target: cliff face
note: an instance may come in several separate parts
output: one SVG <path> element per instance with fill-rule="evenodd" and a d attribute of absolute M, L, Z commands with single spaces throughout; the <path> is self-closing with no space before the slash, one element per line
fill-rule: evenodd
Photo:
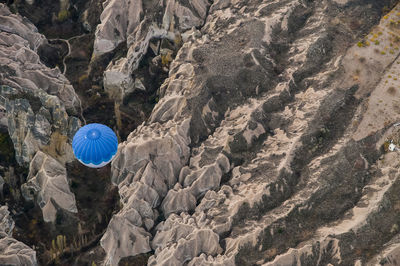
<path fill-rule="evenodd" d="M 117 155 L 111 165 L 110 181 L 118 188 L 121 206 L 113 215 L 105 230 L 91 246 L 96 261 L 108 265 L 145 262 L 149 265 L 345 265 L 395 265 L 399 259 L 400 188 L 398 167 L 400 155 L 387 149 L 389 141 L 400 144 L 398 121 L 400 117 L 399 100 L 400 7 L 393 1 L 311 1 L 301 0 L 267 1 L 254 0 L 246 1 L 205 0 L 187 1 L 109 1 L 104 2 L 100 22 L 95 30 L 93 51 L 87 73 L 93 83 L 101 70 L 104 92 L 114 101 L 116 128 L 122 138 Z M 13 142 L 18 163 L 30 163 L 29 181 L 23 187 L 25 198 L 29 198 L 29 187 L 47 196 L 54 186 L 39 186 L 36 182 L 43 175 L 56 184 L 62 183 L 66 193 L 48 202 L 71 202 L 67 180 L 71 170 L 63 165 L 71 160 L 54 155 L 51 148 L 19 149 L 25 140 L 50 142 L 58 116 L 45 121 L 38 115 L 62 109 L 65 135 L 69 138 L 79 125 L 80 112 L 79 99 L 62 74 L 41 64 L 35 52 L 46 39 L 32 28 L 24 36 L 24 49 L 33 55 L 23 61 L 34 60 L 35 73 L 56 72 L 46 84 L 66 83 L 67 87 L 52 89 L 26 74 L 30 68 L 16 59 L 20 48 L 5 44 L 0 59 L 12 62 L 2 72 L 2 95 L 8 119 L 8 132 Z M 31 97 L 55 99 L 57 108 L 47 107 L 47 99 L 35 108 L 30 102 Z M 26 134 L 13 122 L 23 118 L 31 124 Z M 55 217 L 57 212 L 37 202 L 43 211 L 43 217 Z M 0 39 L 3 43 L 15 32 L 0 27 Z M 122 133 L 132 126 L 127 120 L 140 124 L 125 139 Z M 75 206 L 57 203 L 57 207 L 76 213 Z M 34 132 L 48 132 L 46 137 L 30 140 Z M 8 13 L 0 18 L 8 22 L 20 18 Z M 14 91 L 26 93 L 13 99 Z M 57 175 L 48 169 L 58 168 Z"/>

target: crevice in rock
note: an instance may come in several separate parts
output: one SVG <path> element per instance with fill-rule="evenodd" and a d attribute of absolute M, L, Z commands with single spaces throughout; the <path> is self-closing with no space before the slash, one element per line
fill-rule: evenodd
<path fill-rule="evenodd" d="M 110 173 L 110 166 L 106 166 L 100 169 L 93 169 L 85 166 L 76 161 L 67 165 L 67 170 L 68 178 L 71 182 L 70 187 L 75 196 L 78 210 L 73 227 L 63 226 L 65 220 L 61 219 L 59 227 L 65 227 L 63 233 L 67 239 L 67 248 L 54 260 L 48 262 L 49 266 L 53 263 L 64 265 L 78 264 L 79 265 L 95 263 L 99 264 L 102 258 L 103 251 L 99 246 L 99 241 L 114 213 L 118 212 L 119 208 L 119 196 L 116 187 L 112 185 L 109 179 Z M 94 251 L 96 255 L 91 262 L 86 253 L 90 251 Z"/>
<path fill-rule="evenodd" d="M 58 210 L 54 224 L 44 222 L 40 208 L 25 200 L 21 195 L 20 187 L 26 180 L 28 169 L 23 169 L 16 164 L 13 152 L 12 142 L 8 140 L 8 132 L 0 133 L 0 175 L 6 179 L 2 192 L 1 205 L 7 204 L 16 224 L 13 236 L 17 239 L 34 248 L 40 265 L 92 265 L 93 261 L 99 266 L 105 253 L 99 244 L 99 240 L 102 236 L 113 214 L 119 210 L 119 197 L 117 188 L 110 183 L 110 165 L 99 170 L 87 168 L 76 161 L 66 165 L 67 173 L 70 184 L 70 188 L 75 195 L 79 214 L 65 213 Z M 59 67 L 73 86 L 80 97 L 83 105 L 83 115 L 89 123 L 96 122 L 105 124 L 114 128 L 114 103 L 107 98 L 102 87 L 102 77 L 105 67 L 103 61 L 92 72 L 88 70 L 93 48 L 94 34 L 85 29 L 82 20 L 85 9 L 89 10 L 86 22 L 90 24 L 93 32 L 98 22 L 101 10 L 101 1 L 93 0 L 91 1 L 71 1 L 65 12 L 61 12 L 59 2 L 37 1 L 31 6 L 25 1 L 7 1 L 13 10 L 25 16 L 35 24 L 40 32 L 50 39 L 47 44 L 42 45 L 38 50 L 41 61 L 50 68 Z M 26 94 L 13 97 L 27 99 L 35 113 L 40 106 L 40 101 L 30 95 Z M 65 243 L 60 247 L 57 240 L 65 238 Z M 121 46 L 121 50 L 126 52 L 126 47 Z M 118 50 L 111 56 L 118 56 Z"/>
<path fill-rule="evenodd" d="M 150 42 L 149 48 L 141 60 L 138 67 L 132 75 L 132 79 L 136 79 L 140 80 L 145 90 L 136 89 L 131 93 L 127 94 L 123 99 L 119 109 L 121 116 L 123 127 L 118 131 L 122 140 L 125 140 L 128 134 L 132 132 L 137 126 L 148 119 L 155 105 L 159 99 L 159 88 L 168 76 L 168 69 L 170 64 L 174 59 L 179 48 L 173 43 L 167 39 L 159 39 L 153 38 Z"/>

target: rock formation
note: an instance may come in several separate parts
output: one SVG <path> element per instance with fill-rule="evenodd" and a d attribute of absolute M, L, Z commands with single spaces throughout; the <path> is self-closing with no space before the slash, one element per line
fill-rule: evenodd
<path fill-rule="evenodd" d="M 24 198 L 32 201 L 36 200 L 39 207 L 42 209 L 44 221 L 48 222 L 55 221 L 56 217 L 57 208 L 61 208 L 70 212 L 76 213 L 77 209 L 75 201 L 75 197 L 70 191 L 65 167 L 52 157 L 40 151 L 38 151 L 32 160 L 29 174 L 27 178 L 27 183 L 23 184 L 21 188 Z"/>
<path fill-rule="evenodd" d="M 20 265 L 37 265 L 36 256 L 36 252 L 26 245 L 12 238 L 12 233 L 14 226 L 14 222 L 10 216 L 9 217 L 9 212 L 6 206 L 2 206 L 0 209 L 0 265 L 11 265 L 15 266 Z"/>
<path fill-rule="evenodd" d="M 106 0 L 95 33 L 91 69 L 105 69 L 103 76 L 104 91 L 114 100 L 118 129 L 123 128 L 120 110 L 135 105 L 136 95 L 145 98 L 156 94 L 151 112 L 142 112 L 143 123 L 123 139 L 111 167 L 111 180 L 118 189 L 122 206 L 112 217 L 104 234 L 98 238 L 104 257 L 96 258 L 106 265 L 117 265 L 122 260 L 135 260 L 142 254 L 148 254 L 147 265 L 355 265 L 398 264 L 400 253 L 399 242 L 400 210 L 399 153 L 388 151 L 389 142 L 400 146 L 400 104 L 399 97 L 400 7 L 392 0 L 376 1 L 334 0 L 319 1 L 297 0 L 264 1 L 260 0 L 128 1 Z M 36 201 L 42 209 L 45 221 L 53 221 L 57 207 L 72 212 L 77 211 L 63 164 L 72 159 L 69 141 L 80 124 L 80 107 L 77 95 L 57 68 L 50 69 L 41 64 L 36 50 L 46 41 L 30 23 L 0 6 L 0 54 L 0 60 L 7 62 L 0 72 L 0 109 L 6 110 L 8 132 L 13 140 L 18 164 L 31 166 L 28 181 L 23 187 L 24 198 Z M 166 77 L 161 86 L 150 80 Z"/>
<path fill-rule="evenodd" d="M 101 242 L 107 253 L 106 264 L 115 265 L 123 256 L 133 256 L 152 249 L 156 252 L 149 260 L 149 265 L 249 265 L 259 264 L 284 265 L 288 264 L 315 265 L 319 263 L 348 264 L 368 261 L 372 254 L 364 252 L 370 244 L 357 240 L 359 234 L 371 240 L 377 237 L 372 219 L 378 215 L 373 206 L 385 202 L 384 197 L 390 197 L 388 208 L 397 202 L 392 191 L 396 191 L 397 174 L 384 186 L 374 184 L 381 176 L 379 163 L 382 153 L 380 148 L 387 136 L 388 126 L 400 116 L 389 106 L 394 103 L 384 96 L 388 85 L 377 83 L 396 65 L 398 46 L 396 25 L 386 22 L 398 20 L 397 7 L 383 19 L 379 28 L 372 28 L 379 20 L 383 4 L 329 1 L 316 2 L 296 1 L 231 1 L 195 2 L 206 9 L 201 13 L 191 3 L 187 24 L 181 21 L 171 29 L 165 21 L 179 12 L 162 5 L 152 13 L 144 3 L 134 1 L 122 8 L 111 1 L 107 3 L 102 15 L 102 23 L 97 27 L 94 56 L 111 51 L 124 41 L 129 49 L 126 57 L 110 63 L 104 75 L 105 89 L 122 98 L 127 91 L 135 87 L 133 77 L 142 56 L 148 48 L 150 39 L 184 35 L 191 27 L 195 27 L 184 41 L 169 69 L 168 77 L 158 91 L 160 98 L 149 119 L 129 135 L 112 164 L 112 180 L 119 188 L 123 207 L 110 224 Z M 397 234 L 395 220 L 388 219 L 384 235 L 376 245 L 380 247 Z M 367 106 L 385 100 L 389 107 L 368 106 L 374 110 L 384 108 L 387 121 L 373 122 L 374 111 L 365 111 Z M 367 43 L 357 44 L 361 24 L 364 31 L 372 31 L 372 39 L 381 39 L 379 48 Z M 380 187 L 372 202 L 369 198 L 369 187 Z M 357 23 L 347 17 L 354 13 L 359 15 Z M 156 224 L 159 214 L 167 220 Z M 202 23 L 190 14 L 200 14 Z M 131 236 L 117 238 L 118 234 Z M 146 231 L 155 233 L 152 238 Z M 135 245 L 135 238 L 141 246 Z M 380 208 L 389 217 L 393 217 Z"/>
<path fill-rule="evenodd" d="M 93 56 L 97 57 L 108 52 L 113 51 L 121 42 L 126 42 L 128 49 L 127 55 L 114 63 L 110 63 L 104 73 L 104 86 L 106 91 L 110 94 L 123 98 L 136 89 L 143 89 L 140 79 L 133 79 L 131 74 L 137 69 L 141 60 L 146 53 L 149 47 L 150 40 L 155 39 L 167 38 L 173 41 L 177 38 L 177 31 L 183 34 L 196 27 L 200 27 L 204 22 L 209 4 L 207 0 L 199 0 L 182 3 L 180 1 L 170 0 L 158 3 L 158 1 L 127 1 L 106 1 L 103 5 L 104 10 L 101 16 L 101 21 L 96 30 L 96 35 Z M 162 23 L 155 23 L 162 18 Z M 158 13 L 161 12 L 162 16 Z"/>
<path fill-rule="evenodd" d="M 12 14 L 5 5 L 0 4 L 0 39 L 2 44 L 0 48 L 0 60 L 1 64 L 0 79 L 0 108 L 6 111 L 1 113 L 2 120 L 6 116 L 8 132 L 14 145 L 16 162 L 25 168 L 31 164 L 29 178 L 31 183 L 28 187 L 33 187 L 26 196 L 26 200 L 33 200 L 34 196 L 39 198 L 45 221 L 55 221 L 55 210 L 53 205 L 50 201 L 51 197 L 57 203 L 60 208 L 64 208 L 69 211 L 76 211 L 74 196 L 70 192 L 65 172 L 65 163 L 74 159 L 70 143 L 74 134 L 80 126 L 81 122 L 78 118 L 81 111 L 79 98 L 67 79 L 61 74 L 58 68 L 50 69 L 41 62 L 37 52 L 40 46 L 47 43 L 46 37 L 38 33 L 34 25 L 19 15 Z M 66 198 L 59 191 L 66 192 Z M 50 182 L 47 184 L 40 183 L 46 180 Z"/>

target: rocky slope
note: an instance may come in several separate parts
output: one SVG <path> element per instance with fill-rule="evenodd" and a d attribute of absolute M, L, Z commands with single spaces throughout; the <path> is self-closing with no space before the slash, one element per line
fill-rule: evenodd
<path fill-rule="evenodd" d="M 108 227 L 96 235 L 79 253 L 85 260 L 106 265 L 363 265 L 396 265 L 399 260 L 400 193 L 398 153 L 388 151 L 389 140 L 400 145 L 400 127 L 394 123 L 400 120 L 399 100 L 400 8 L 396 1 L 323 0 L 245 1 L 208 0 L 122 1 L 104 1 L 99 23 L 95 31 L 92 57 L 85 78 L 97 86 L 97 94 L 114 102 L 116 129 L 122 140 L 109 174 L 111 181 L 118 189 L 121 205 L 110 221 L 99 218 Z M 77 95 L 59 70 L 42 64 L 38 56 L 38 48 L 46 44 L 46 39 L 28 22 L 0 5 L 0 60 L 5 63 L 0 72 L 2 106 L 8 118 L 7 128 L 15 149 L 17 163 L 31 166 L 22 192 L 26 200 L 36 200 L 45 221 L 57 220 L 56 206 L 81 216 L 84 204 L 88 213 L 98 216 L 98 210 L 90 212 L 90 202 L 82 195 L 94 185 L 90 182 L 77 189 L 68 188 L 68 176 L 90 177 L 71 163 L 69 140 L 79 126 L 82 108 Z M 61 249 L 53 263 L 65 263 L 72 250 Z M 58 198 L 49 200 L 52 190 L 62 186 Z M 64 68 L 74 64 L 75 52 L 70 61 L 64 60 Z M 66 70 L 66 75 L 76 81 L 77 75 Z M 79 45 L 67 49 L 72 55 Z M 44 185 L 38 182 L 42 177 L 49 181 Z"/>
<path fill-rule="evenodd" d="M 127 57 L 109 65 L 104 75 L 105 90 L 119 89 L 120 97 L 135 86 L 133 79 L 141 56 L 150 44 L 150 39 L 188 34 L 169 69 L 168 77 L 159 90 L 160 99 L 148 120 L 129 135 L 112 164 L 112 180 L 119 188 L 123 208 L 111 221 L 100 243 L 107 253 L 106 264 L 115 265 L 121 258 L 155 250 L 155 254 L 149 259 L 148 265 L 252 265 L 257 264 L 288 265 L 299 263 L 303 265 L 366 263 L 396 236 L 399 216 L 389 210 L 397 204 L 396 173 L 386 177 L 383 170 L 396 166 L 380 165 L 381 149 L 388 127 L 400 116 L 391 106 L 398 87 L 387 97 L 387 88 L 380 84 L 386 72 L 391 71 L 398 54 L 397 25 L 397 8 L 379 23 L 384 5 L 391 5 L 395 2 L 321 1 L 233 1 L 195 2 L 207 8 L 206 13 L 196 12 L 196 6 L 185 6 L 194 25 L 197 20 L 193 14 L 207 14 L 205 20 L 189 33 L 189 27 L 178 19 L 180 2 L 166 1 L 158 21 L 153 20 L 154 13 L 135 8 L 138 13 L 145 12 L 141 23 L 153 26 L 137 26 L 135 37 L 129 40 L 131 30 L 122 29 L 121 41 L 127 41 L 128 49 Z M 104 9 L 102 22 L 96 32 L 95 51 L 113 49 L 117 44 L 105 45 L 104 25 L 109 25 L 122 9 L 116 11 Z M 177 23 L 170 34 L 168 24 L 159 22 L 176 15 Z M 371 31 L 374 42 L 357 44 L 364 34 Z M 388 110 L 381 119 L 373 117 L 378 110 Z M 132 15 L 131 25 L 137 25 L 138 15 Z M 383 222 L 373 220 L 382 215 L 386 217 Z M 172 12 L 166 7 L 170 4 L 175 7 Z"/>

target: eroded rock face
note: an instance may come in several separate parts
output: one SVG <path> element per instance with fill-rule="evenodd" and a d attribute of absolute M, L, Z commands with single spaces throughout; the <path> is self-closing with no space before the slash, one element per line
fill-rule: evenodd
<path fill-rule="evenodd" d="M 127 41 L 127 46 L 133 48 L 132 53 L 136 46 L 142 48 L 143 45 L 147 47 L 148 43 L 142 43 L 138 42 L 140 39 L 137 34 L 143 29 L 144 25 L 149 26 L 152 22 L 161 17 L 162 23 L 155 26 L 166 33 L 171 29 L 173 34 L 175 27 L 179 32 L 184 32 L 194 27 L 198 27 L 203 24 L 209 4 L 208 1 L 200 0 L 187 2 L 183 1 L 170 0 L 162 2 L 154 1 L 119 1 L 111 0 L 103 3 L 103 11 L 100 18 L 101 22 L 97 27 L 94 48 L 94 55 L 97 56 L 111 51 L 117 47 L 121 42 Z M 153 34 L 156 32 L 146 31 L 141 34 Z"/>
<path fill-rule="evenodd" d="M 116 98 L 123 98 L 131 93 L 135 90 L 143 89 L 139 79 L 132 77 L 132 73 L 137 69 L 141 60 L 146 53 L 149 47 L 150 40 L 164 38 L 179 42 L 180 34 L 184 35 L 193 28 L 203 26 L 210 3 L 206 0 L 186 1 L 182 1 L 170 0 L 162 2 L 156 1 L 140 1 L 106 1 L 103 5 L 104 9 L 101 17 L 101 21 L 96 30 L 96 35 L 93 56 L 97 57 L 112 51 L 122 42 L 126 42 L 128 49 L 127 55 L 115 62 L 110 62 L 104 74 L 104 86 L 107 92 Z"/>
<path fill-rule="evenodd" d="M 395 139 L 397 128 L 391 125 L 400 118 L 397 98 L 400 33 L 397 23 L 400 7 L 382 17 L 381 10 L 394 1 L 303 1 L 299 0 L 269 1 L 254 0 L 248 1 L 109 1 L 105 2 L 100 24 L 97 28 L 93 59 L 116 51 L 120 44 L 126 43 L 127 53 L 110 62 L 104 74 L 104 86 L 111 97 L 119 103 L 136 90 L 147 91 L 137 70 L 149 51 L 155 54 L 148 71 L 154 75 L 161 66 L 169 76 L 158 90 L 159 98 L 149 118 L 120 144 L 118 153 L 112 164 L 112 182 L 118 186 L 122 208 L 111 220 L 100 242 L 105 252 L 104 264 L 115 265 L 123 258 L 154 251 L 148 265 L 278 265 L 295 264 L 308 265 L 329 264 L 356 265 L 381 262 L 396 264 L 398 253 L 400 191 L 397 153 L 382 153 L 384 140 Z M 54 220 L 56 207 L 75 212 L 73 195 L 69 192 L 63 164 L 71 154 L 67 141 L 79 126 L 77 102 L 70 86 L 60 87 L 66 79 L 55 70 L 47 70 L 39 61 L 35 50 L 45 41 L 29 23 L 1 7 L 1 39 L 11 50 L 0 54 L 8 62 L 1 72 L 2 89 L 0 105 L 6 108 L 8 129 L 15 145 L 20 165 L 32 161 L 28 184 L 24 185 L 25 198 L 39 200 L 45 219 Z M 177 51 L 161 50 L 155 39 L 164 40 Z M 363 33 L 372 31 L 368 38 L 361 41 Z M 49 181 L 46 188 L 41 182 L 41 178 Z"/>
<path fill-rule="evenodd" d="M 1 112 L 1 119 L 7 118 L 7 129 L 14 146 L 16 162 L 20 165 L 26 167 L 30 166 L 27 184 L 23 184 L 24 198 L 30 201 L 35 200 L 43 212 L 45 222 L 54 222 L 56 217 L 56 210 L 61 209 L 71 212 L 77 212 L 74 195 L 70 191 L 66 176 L 65 163 L 73 160 L 73 154 L 71 146 L 72 137 L 79 128 L 81 123 L 77 117 L 81 111 L 80 100 L 69 82 L 60 72 L 58 68 L 50 69 L 41 62 L 37 53 L 40 46 L 47 42 L 44 36 L 38 33 L 34 25 L 19 15 L 12 14 L 5 5 L 0 4 L 0 39 L 2 43 L 0 50 L 0 60 L 2 64 L 0 74 L 0 105 L 5 112 Z"/>
<path fill-rule="evenodd" d="M 0 233 L 1 237 L 11 236 L 12 235 L 12 231 L 14 227 L 14 222 L 10 216 L 9 213 L 8 209 L 6 206 L 2 206 L 1 208 L 0 206 Z"/>
<path fill-rule="evenodd" d="M 188 261 L 188 258 L 193 258 L 198 256 L 201 254 L 208 254 L 214 256 L 220 253 L 222 250 L 219 244 L 219 236 L 213 231 L 209 229 L 199 229 L 199 224 L 196 224 L 195 219 L 186 214 L 183 213 L 179 216 L 174 214 L 165 222 L 160 223 L 157 227 L 157 231 L 159 232 L 152 242 L 152 246 L 157 256 L 150 259 L 148 265 L 167 265 L 165 264 L 181 265 Z M 198 220 L 201 221 L 203 217 Z"/>
<path fill-rule="evenodd" d="M 137 135 L 132 134 L 127 138 L 132 141 L 121 144 L 120 151 L 113 162 L 112 182 L 118 186 L 123 206 L 122 210 L 110 221 L 106 232 L 101 241 L 101 245 L 107 252 L 106 262 L 112 265 L 117 264 L 121 258 L 150 251 L 150 235 L 146 231 L 151 229 L 159 214 L 155 208 L 159 206 L 163 197 L 176 183 L 179 170 L 187 161 L 189 153 L 189 140 L 188 133 L 189 121 L 186 120 L 178 124 L 168 123 L 164 125 L 154 124 L 150 128 L 143 126 L 136 129 Z M 129 237 L 119 238 L 121 234 L 130 236 Z M 141 239 L 135 245 L 134 239 Z"/>
<path fill-rule="evenodd" d="M 145 229 L 141 227 L 142 221 L 140 214 L 134 209 L 127 210 L 129 211 L 119 213 L 112 218 L 109 224 L 107 232 L 101 240 L 101 245 L 107 253 L 107 258 L 105 262 L 106 265 L 117 265 L 120 259 L 121 258 L 130 256 L 132 254 L 139 254 L 151 251 L 149 243 L 151 236 Z"/>
<path fill-rule="evenodd" d="M 71 146 L 67 142 L 71 141 L 74 133 L 79 129 L 80 121 L 78 118 L 73 116 L 69 117 L 59 99 L 55 96 L 51 96 L 44 93 L 38 93 L 39 97 L 34 97 L 28 89 L 17 90 L 7 86 L 1 86 L 0 91 L 6 107 L 7 125 L 9 134 L 14 144 L 14 148 L 16 152 L 16 160 L 20 165 L 27 166 L 37 151 L 41 150 L 46 151 L 61 161 L 70 161 L 73 157 Z"/>
<path fill-rule="evenodd" d="M 2 64 L 0 74 L 0 104 L 6 111 L 7 115 L 2 114 L 2 121 L 6 115 L 7 121 L 8 130 L 14 144 L 17 162 L 26 167 L 38 150 L 46 150 L 54 156 L 64 162 L 72 159 L 72 150 L 64 140 L 72 137 L 81 124 L 77 116 L 80 111 L 80 101 L 73 88 L 68 81 L 60 72 L 58 68 L 50 69 L 41 62 L 37 52 L 40 46 L 47 42 L 44 36 L 38 33 L 34 25 L 20 16 L 11 13 L 5 5 L 0 4 L 0 18 L 1 22 L 0 33 L 0 38 L 3 44 L 0 48 L 0 60 Z"/>
<path fill-rule="evenodd" d="M 43 218 L 45 222 L 55 222 L 57 211 L 59 208 L 73 213 L 77 213 L 77 209 L 74 194 L 70 191 L 65 168 L 62 164 L 50 156 L 38 150 L 30 165 L 30 171 L 27 179 L 27 183 L 23 184 L 21 188 L 23 195 L 26 200 L 35 201 L 42 210 L 43 214 Z"/>
<path fill-rule="evenodd" d="M 1 79 L 2 85 L 7 85 L 18 90 L 25 88 L 29 89 L 33 95 L 41 91 L 58 97 L 69 112 L 78 114 L 79 106 L 79 99 L 69 82 L 60 72 L 57 68 L 53 69 L 49 69 L 41 63 L 37 51 L 40 45 L 44 44 L 46 40 L 44 36 L 38 33 L 36 27 L 31 23 L 20 16 L 11 13 L 4 4 L 0 5 L 1 31 L 1 39 L 5 46 L 2 46 L 1 62 L 3 62 Z"/>
<path fill-rule="evenodd" d="M 10 237 L 0 238 L 0 263 L 3 265 L 11 265 L 15 266 L 20 265 L 38 265 L 36 259 L 36 253 L 29 247 L 21 242 L 18 241 Z"/>
<path fill-rule="evenodd" d="M 0 209 L 0 265 L 15 265 L 13 266 L 21 265 L 37 265 L 36 256 L 36 252 L 26 245 L 12 238 L 12 231 L 14 227 L 14 222 L 10 216 L 7 206 L 2 206 Z"/>
<path fill-rule="evenodd" d="M 107 230 L 102 245 L 106 250 L 108 263 L 117 263 L 122 256 L 133 256 L 140 252 L 138 248 L 128 249 L 134 244 L 124 239 L 120 246 L 108 242 L 117 236 L 116 225 L 128 223 L 146 230 L 129 233 L 138 235 L 143 253 L 151 247 L 155 251 L 148 265 L 283 265 L 297 263 L 302 265 L 333 264 L 352 265 L 372 261 L 374 254 L 388 243 L 380 258 L 395 258 L 396 240 L 399 220 L 389 210 L 399 204 L 397 167 L 386 161 L 397 162 L 397 154 L 387 154 L 380 163 L 382 142 L 387 138 L 391 123 L 400 119 L 393 100 L 388 94 L 397 95 L 387 87 L 398 83 L 397 78 L 385 83 L 381 74 L 397 73 L 398 40 L 393 35 L 400 35 L 395 25 L 387 22 L 397 19 L 397 8 L 380 21 L 382 2 L 362 3 L 358 2 L 256 1 L 216 1 L 210 6 L 206 3 L 205 24 L 186 38 L 169 69 L 169 76 L 159 90 L 160 98 L 149 119 L 123 142 L 112 165 L 113 182 L 119 186 L 123 207 Z M 140 54 L 147 49 L 148 36 L 160 29 L 167 30 L 161 22 L 149 25 L 149 17 L 139 17 L 145 8 L 140 9 L 130 25 L 137 25 L 133 35 L 122 35 L 118 42 L 127 41 L 129 48 L 127 57 L 109 65 L 108 71 L 124 72 L 121 84 L 109 82 L 120 97 L 132 86 L 134 80 L 127 80 L 140 62 Z M 361 31 L 367 32 L 380 23 L 371 35 L 375 46 L 357 42 Z M 379 109 L 385 114 L 386 121 L 375 116 Z M 145 231 L 154 232 L 148 243 Z M 169 8 L 178 6 L 172 1 L 167 1 Z M 189 16 L 192 24 L 198 23 L 195 17 Z M 139 39 L 141 46 L 132 51 Z M 357 15 L 357 23 L 348 17 Z M 373 51 L 379 45 L 382 52 Z M 105 72 L 105 84 L 110 76 Z M 155 224 L 158 218 L 165 221 Z M 186 32 L 178 26 L 180 33 Z M 384 216 L 386 221 L 377 219 Z"/>

